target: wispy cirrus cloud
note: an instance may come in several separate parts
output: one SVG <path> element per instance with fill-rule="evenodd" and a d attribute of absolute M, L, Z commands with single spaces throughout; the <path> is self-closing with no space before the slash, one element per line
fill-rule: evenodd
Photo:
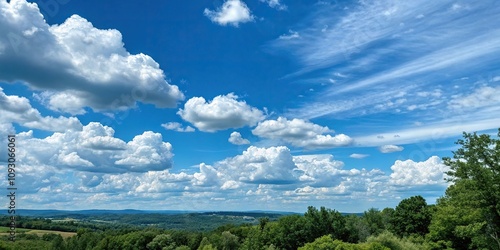
<path fill-rule="evenodd" d="M 497 127 L 492 120 L 500 115 L 500 110 L 486 103 L 497 102 L 496 94 L 499 83 L 493 76 L 500 75 L 500 71 L 496 66 L 500 61 L 500 28 L 489 21 L 500 18 L 500 5 L 495 1 L 488 1 L 460 4 L 450 0 L 436 2 L 420 1 L 405 2 L 387 0 L 350 3 L 346 6 L 334 5 L 321 5 L 315 14 L 292 29 L 299 34 L 301 39 L 284 39 L 280 37 L 270 43 L 270 47 L 285 51 L 301 64 L 298 70 L 289 74 L 284 78 L 324 86 L 314 97 L 305 100 L 289 110 L 287 116 L 312 119 L 326 116 L 345 119 L 383 115 L 397 117 L 399 122 L 395 125 L 391 119 L 377 120 L 377 124 L 384 133 L 391 134 L 391 143 L 410 142 L 423 139 L 410 134 L 409 125 L 420 119 L 425 121 L 425 126 L 413 134 L 429 135 L 430 131 L 453 125 L 457 128 L 445 133 L 449 136 L 458 135 L 466 128 L 490 129 Z M 361 135 L 367 132 L 360 132 L 361 136 L 355 139 L 357 143 L 381 146 L 380 142 L 370 139 L 376 135 Z M 393 132 L 403 131 L 401 138 L 392 138 Z M 474 106 L 475 112 L 467 112 L 469 104 Z M 490 101 L 481 101 L 483 97 Z"/>
<path fill-rule="evenodd" d="M 362 154 L 354 153 L 349 156 L 350 157 L 356 159 L 361 159 L 365 158 L 369 156 L 368 154 Z"/>
<path fill-rule="evenodd" d="M 286 5 L 281 2 L 283 1 L 277 0 L 261 0 L 259 1 L 264 2 L 268 4 L 269 6 L 278 10 L 286 10 L 287 8 L 287 6 Z"/>
<path fill-rule="evenodd" d="M 404 149 L 403 147 L 395 145 L 384 145 L 379 147 L 379 151 L 383 153 L 390 153 L 403 151 Z"/>

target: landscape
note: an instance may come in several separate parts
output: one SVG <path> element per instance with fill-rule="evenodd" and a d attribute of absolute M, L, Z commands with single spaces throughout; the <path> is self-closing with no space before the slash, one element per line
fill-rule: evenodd
<path fill-rule="evenodd" d="M 383 250 L 392 249 L 500 249 L 500 24 L 500 2 L 496 0 L 469 1 L 453 0 L 428 1 L 368 0 L 105 0 L 0 0 L 0 176 L 0 204 L 0 249 L 166 249 L 179 250 L 278 249 L 282 250 L 337 249 Z"/>
<path fill-rule="evenodd" d="M 453 158 L 443 158 L 444 162 L 451 168 L 448 181 L 453 182 L 435 205 L 431 205 L 420 195 L 404 199 L 394 208 L 370 209 L 360 214 L 343 214 L 333 209 L 323 207 L 317 208 L 310 206 L 304 214 L 258 212 L 205 212 L 114 210 L 61 211 L 49 210 L 17 211 L 27 216 L 18 216 L 13 223 L 12 216 L 2 216 L 2 249 L 168 249 L 176 250 L 245 249 L 326 249 L 379 249 L 500 249 L 500 128 L 496 139 L 486 135 L 464 133 L 464 139 L 456 142 L 462 147 L 454 152 Z M 11 239 L 13 230 L 15 239 Z"/>

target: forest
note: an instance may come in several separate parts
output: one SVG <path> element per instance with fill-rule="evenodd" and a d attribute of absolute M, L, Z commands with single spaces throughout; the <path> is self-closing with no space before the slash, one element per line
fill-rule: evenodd
<path fill-rule="evenodd" d="M 353 214 L 347 215 L 333 209 L 322 207 L 318 208 L 310 206 L 304 214 L 292 214 L 274 218 L 261 217 L 254 223 L 228 224 L 209 230 L 179 229 L 166 229 L 153 226 L 143 227 L 132 225 L 112 224 L 100 224 L 73 222 L 55 222 L 49 219 L 31 218 L 21 218 L 19 227 L 27 229 L 43 229 L 77 233 L 73 235 L 65 235 L 56 233 L 34 234 L 18 231 L 16 241 L 10 243 L 6 234 L 1 235 L 0 249 L 56 249 L 79 250 L 93 249 L 196 250 L 213 250 L 245 249 L 252 250 L 268 249 L 333 250 L 350 249 L 354 250 L 421 249 L 500 249 L 500 128 L 496 138 L 486 134 L 464 133 L 463 138 L 455 142 L 461 147 L 453 153 L 453 157 L 445 157 L 442 162 L 451 168 L 448 173 L 450 185 L 441 198 L 431 205 L 420 195 L 414 196 L 401 200 L 397 207 L 380 210 L 372 208 L 359 215 Z M 8 218 L 1 218 L 2 226 L 8 227 Z"/>

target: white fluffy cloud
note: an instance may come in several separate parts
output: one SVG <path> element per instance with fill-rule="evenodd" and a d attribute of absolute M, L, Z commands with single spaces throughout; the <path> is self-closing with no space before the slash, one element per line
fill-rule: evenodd
<path fill-rule="evenodd" d="M 341 161 L 335 160 L 332 155 L 303 155 L 301 156 L 294 156 L 294 161 L 303 173 L 300 177 L 301 181 L 305 182 L 311 187 L 337 187 L 337 190 L 341 189 L 347 192 L 359 191 L 360 187 L 362 191 L 367 191 L 368 183 L 372 182 L 385 174 L 379 170 L 375 169 L 370 171 L 363 169 L 352 169 L 348 170 L 343 168 L 345 164 Z M 360 183 L 359 187 L 355 186 Z"/>
<path fill-rule="evenodd" d="M 214 167 L 201 163 L 199 167 L 200 172 L 194 174 L 193 177 L 193 184 L 199 186 L 212 186 L 216 185 L 219 181 L 220 179 L 220 175 Z"/>
<path fill-rule="evenodd" d="M 383 145 L 378 148 L 380 152 L 385 153 L 390 153 L 402 151 L 405 149 L 401 146 L 393 145 Z"/>
<path fill-rule="evenodd" d="M 340 179 L 338 175 L 342 173 L 341 169 L 344 165 L 343 162 L 334 160 L 332 155 L 303 155 L 301 156 L 294 156 L 293 160 L 299 168 L 303 173 L 300 177 L 301 181 L 312 182 L 318 185 L 324 186 L 325 185 L 329 186 L 334 185 L 340 181 Z"/>
<path fill-rule="evenodd" d="M 99 177 L 98 176 L 86 173 L 79 174 L 78 177 L 88 179 L 94 179 L 98 180 L 98 185 L 87 185 L 80 190 L 82 191 L 91 193 L 100 192 L 119 192 L 139 194 L 142 193 L 177 193 L 182 192 L 192 179 L 194 177 L 185 173 L 171 173 L 167 170 L 160 171 L 150 171 L 142 173 L 105 174 Z"/>
<path fill-rule="evenodd" d="M 252 132 L 253 134 L 263 138 L 265 138 L 281 140 L 294 146 L 308 148 L 330 148 L 342 146 L 346 146 L 352 143 L 353 141 L 348 135 L 341 134 L 333 136 L 325 133 L 331 133 L 335 132 L 326 127 L 321 126 L 302 119 L 297 119 L 289 120 L 283 117 L 280 117 L 276 120 L 267 120 L 259 123 L 257 127 Z"/>
<path fill-rule="evenodd" d="M 171 193 L 182 192 L 192 177 L 185 173 L 169 173 L 167 169 L 162 171 L 149 171 L 145 173 L 136 174 L 135 179 L 135 190 L 133 191 L 144 193 Z"/>
<path fill-rule="evenodd" d="M 409 187 L 413 186 L 432 185 L 445 185 L 446 181 L 443 179 L 447 177 L 445 172 L 449 171 L 449 167 L 443 164 L 439 157 L 435 156 L 431 156 L 428 160 L 421 162 L 415 162 L 411 160 L 402 161 L 398 160 L 391 168 L 393 172 L 390 176 L 390 183 L 396 185 Z"/>
<path fill-rule="evenodd" d="M 106 30 L 97 29 L 87 20 L 77 15 L 73 15 L 60 25 L 48 26 L 35 3 L 29 3 L 24 0 L 9 1 L 0 1 L 0 32 L 5 35 L 0 37 L 0 71 L 0 80 L 11 82 L 22 81 L 33 89 L 44 91 L 40 96 L 46 106 L 54 110 L 76 114 L 81 114 L 85 112 L 84 108 L 89 107 L 97 111 L 110 110 L 121 110 L 134 107 L 137 102 L 149 103 L 161 108 L 168 107 L 175 107 L 178 101 L 183 100 L 184 96 L 175 85 L 170 85 L 166 80 L 163 72 L 155 61 L 147 55 L 139 54 L 133 55 L 125 50 L 120 31 L 110 29 Z"/>
<path fill-rule="evenodd" d="M 204 163 L 199 164 L 199 170 L 191 174 L 183 172 L 171 173 L 168 169 L 133 172 L 128 171 L 100 173 L 93 172 L 99 164 L 92 160 L 81 150 L 58 154 L 48 161 L 39 157 L 40 151 L 48 149 L 42 145 L 36 151 L 34 147 L 28 148 L 30 155 L 19 155 L 23 162 L 22 185 L 31 192 L 21 196 L 27 207 L 39 204 L 56 204 L 60 206 L 72 204 L 85 204 L 91 207 L 79 207 L 84 208 L 109 207 L 110 204 L 129 207 L 129 201 L 133 199 L 135 204 L 150 204 L 153 199 L 156 204 L 151 208 L 160 209 L 166 205 L 182 209 L 187 203 L 213 209 L 214 201 L 227 201 L 228 206 L 237 201 L 241 204 L 249 205 L 255 203 L 267 202 L 276 209 L 282 208 L 288 204 L 310 205 L 322 200 L 329 200 L 336 203 L 351 200 L 362 200 L 367 202 L 371 205 L 390 201 L 396 204 L 401 194 L 401 189 L 409 189 L 432 185 L 432 190 L 441 194 L 445 187 L 442 173 L 447 170 L 436 156 L 424 162 L 396 161 L 389 176 L 377 169 L 344 169 L 344 163 L 334 159 L 332 155 L 305 155 L 293 156 L 287 147 L 277 147 L 261 148 L 251 146 L 241 154 L 209 165 Z M 113 129 L 97 124 L 91 124 L 80 137 L 68 134 L 61 134 L 56 138 L 45 138 L 55 145 L 62 140 L 69 140 L 77 144 L 81 138 L 108 137 L 114 133 Z M 23 143 L 23 148 L 36 142 L 30 140 L 32 132 L 18 133 L 18 140 Z M 137 144 L 146 141 L 151 141 L 152 134 L 131 141 Z M 0 170 L 5 170 L 5 166 L 0 164 Z M 130 150 L 134 155 L 136 147 Z M 63 147 L 70 148 L 67 142 Z M 363 201 L 359 205 L 366 205 Z M 59 164 L 53 168 L 54 163 Z M 126 150 L 114 150 L 122 152 Z"/>
<path fill-rule="evenodd" d="M 82 125 L 78 119 L 74 117 L 69 118 L 61 116 L 57 118 L 49 116 L 45 117 L 41 115 L 39 111 L 31 106 L 30 102 L 27 98 L 5 94 L 0 86 L 0 120 L 4 123 L 9 123 L 13 122 L 28 128 L 39 129 L 49 131 L 82 130 Z"/>
<path fill-rule="evenodd" d="M 170 122 L 168 123 L 162 124 L 161 126 L 168 130 L 173 130 L 179 132 L 194 132 L 195 130 L 193 127 L 189 126 L 183 127 L 182 124 L 175 122 Z"/>
<path fill-rule="evenodd" d="M 62 165 L 77 167 L 94 167 L 94 166 L 90 161 L 83 159 L 75 152 L 72 152 L 68 154 L 62 153 L 58 155 L 57 160 Z"/>
<path fill-rule="evenodd" d="M 250 10 L 244 2 L 240 0 L 228 0 L 223 3 L 222 7 L 221 7 L 214 11 L 207 9 L 204 10 L 204 15 L 208 17 L 211 21 L 219 24 L 224 26 L 229 24 L 237 27 L 240 23 L 244 23 L 249 22 L 254 20 L 254 16 L 252 15 Z"/>
<path fill-rule="evenodd" d="M 14 135 L 15 134 L 15 130 L 11 123 L 9 123 L 3 122 L 3 119 L 0 119 L 0 138 L 7 138 L 9 134 L 10 135 Z M 7 152 L 7 147 L 3 146 L 5 147 L 0 147 L 0 162 L 6 162 L 8 157 L 7 156 L 8 150 Z"/>
<path fill-rule="evenodd" d="M 262 148 L 251 146 L 240 155 L 217 162 L 215 166 L 222 175 L 228 177 L 232 180 L 245 183 L 262 184 L 287 184 L 296 182 L 298 179 L 297 173 L 293 173 L 296 167 L 289 149 L 286 147 L 278 147 Z"/>
<path fill-rule="evenodd" d="M 180 109 L 177 113 L 179 115 L 185 120 L 191 123 L 201 131 L 212 132 L 219 130 L 223 130 L 231 128 L 238 128 L 246 126 L 253 126 L 263 119 L 265 117 L 262 111 L 246 104 L 246 102 L 237 100 L 238 96 L 232 93 L 218 96 L 208 102 L 202 97 L 194 97 L 188 100 L 184 105 L 184 109 Z"/>
<path fill-rule="evenodd" d="M 33 131 L 20 133 L 18 136 L 20 143 L 19 147 L 24 149 L 20 153 L 19 158 L 24 164 L 29 165 L 45 164 L 62 169 L 70 168 L 82 171 L 108 173 L 124 172 L 128 171 L 137 172 L 144 172 L 152 170 L 163 170 L 172 167 L 172 148 L 171 144 L 167 142 L 163 142 L 161 134 L 147 131 L 140 135 L 135 136 L 132 141 L 126 142 L 114 137 L 114 131 L 111 127 L 104 126 L 99 123 L 92 122 L 87 125 L 80 131 L 75 131 L 69 130 L 63 133 L 58 132 L 43 139 L 33 138 Z"/>
<path fill-rule="evenodd" d="M 250 141 L 248 139 L 244 139 L 241 135 L 240 133 L 235 131 L 231 133 L 229 138 L 228 141 L 233 144 L 237 145 L 241 145 L 250 144 Z"/>
<path fill-rule="evenodd" d="M 146 165 L 149 170 L 160 170 L 172 167 L 171 161 L 173 156 L 172 151 L 172 145 L 167 142 L 163 142 L 161 134 L 147 131 L 141 135 L 135 136 L 132 141 L 128 142 L 126 148 L 119 157 L 119 159 L 114 164 L 126 166 L 131 171 L 143 172 Z"/>

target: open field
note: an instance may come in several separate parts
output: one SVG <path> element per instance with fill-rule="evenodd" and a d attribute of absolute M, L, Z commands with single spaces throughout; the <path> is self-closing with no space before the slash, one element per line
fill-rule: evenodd
<path fill-rule="evenodd" d="M 0 227 L 0 232 L 1 234 L 5 233 L 9 233 L 10 232 L 10 228 L 8 227 Z M 30 231 L 32 229 L 16 228 L 16 232 L 18 233 Z"/>
<path fill-rule="evenodd" d="M 49 233 L 58 234 L 60 235 L 64 238 L 68 238 L 77 234 L 73 232 L 67 232 L 48 230 L 37 230 L 31 229 L 17 228 L 16 231 L 17 234 L 22 233 L 31 234 L 35 234 L 39 236 L 41 236 L 45 234 L 51 234 Z M 0 235 L 8 235 L 10 231 L 11 230 L 7 227 L 0 227 Z"/>

